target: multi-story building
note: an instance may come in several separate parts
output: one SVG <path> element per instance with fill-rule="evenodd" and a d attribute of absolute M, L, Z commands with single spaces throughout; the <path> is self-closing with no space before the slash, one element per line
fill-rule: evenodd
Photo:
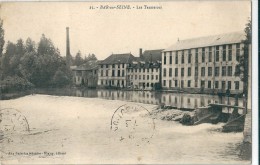
<path fill-rule="evenodd" d="M 162 52 L 162 85 L 163 89 L 169 89 L 186 90 L 192 92 L 205 92 L 224 93 L 228 89 L 234 94 L 243 92 L 243 83 L 239 77 L 234 76 L 235 68 L 239 60 L 241 54 L 243 54 L 243 45 L 241 41 L 245 39 L 245 35 L 242 31 L 233 33 L 190 39 L 177 41 L 177 43 Z"/>
<path fill-rule="evenodd" d="M 135 58 L 131 53 L 127 53 L 125 54 L 113 54 L 106 58 L 106 59 L 99 62 L 99 70 L 98 75 L 99 79 L 98 82 L 98 86 L 103 87 L 110 87 L 108 88 L 118 87 L 123 88 L 127 87 L 127 74 L 126 69 L 128 65 L 132 63 L 132 62 Z"/>
<path fill-rule="evenodd" d="M 88 61 L 88 62 L 84 64 L 77 67 L 73 67 L 72 69 L 73 75 L 73 83 L 77 86 L 82 86 L 91 88 L 95 88 L 97 87 L 98 75 L 98 68 L 97 61 Z"/>
<path fill-rule="evenodd" d="M 135 58 L 135 59 L 127 68 L 129 86 L 130 86 L 135 89 L 159 89 L 161 85 L 159 84 L 161 84 L 160 79 L 161 81 L 161 53 L 163 49 L 155 50 L 147 50 L 142 53 L 142 49 L 140 49 L 140 57 Z"/>

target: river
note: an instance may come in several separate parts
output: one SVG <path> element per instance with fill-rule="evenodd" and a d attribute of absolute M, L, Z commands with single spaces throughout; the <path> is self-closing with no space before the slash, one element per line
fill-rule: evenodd
<path fill-rule="evenodd" d="M 11 133 L 1 140 L 1 159 L 3 163 L 25 164 L 46 163 L 88 163 L 92 164 L 97 163 L 108 163 L 112 164 L 117 163 L 141 163 L 158 164 L 162 163 L 169 164 L 213 164 L 249 164 L 251 161 L 241 155 L 241 146 L 243 139 L 243 133 L 222 133 L 221 130 L 223 123 L 215 124 L 203 124 L 195 126 L 184 126 L 177 122 L 154 119 L 155 127 L 153 138 L 147 143 L 136 144 L 131 141 L 117 139 L 118 135 L 110 131 L 111 119 L 116 109 L 122 105 L 127 104 L 133 105 L 137 104 L 151 111 L 157 107 L 157 104 L 170 102 L 174 102 L 175 98 L 181 102 L 180 106 L 186 106 L 186 102 L 190 99 L 190 104 L 195 106 L 195 99 L 197 99 L 197 106 L 201 106 L 201 97 L 207 104 L 209 100 L 214 101 L 218 101 L 218 97 L 205 95 L 194 95 L 165 93 L 129 91 L 126 92 L 101 90 L 97 91 L 91 90 L 80 92 L 76 90 L 65 97 L 63 91 L 53 91 L 52 95 L 40 94 L 30 95 L 16 99 L 0 101 L 0 109 L 11 108 L 19 110 L 26 118 L 30 127 L 30 132 Z M 144 136 L 150 131 L 140 124 L 141 129 L 140 134 Z M 30 152 L 33 153 L 39 152 L 41 155 L 25 155 Z M 149 117 L 145 116 L 144 120 Z"/>

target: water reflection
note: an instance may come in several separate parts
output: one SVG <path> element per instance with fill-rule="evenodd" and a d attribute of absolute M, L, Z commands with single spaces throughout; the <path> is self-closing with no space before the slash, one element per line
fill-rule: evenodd
<path fill-rule="evenodd" d="M 199 107 L 206 106 L 211 103 L 219 103 L 231 105 L 235 105 L 236 99 L 232 97 L 226 98 L 228 97 L 224 97 L 209 95 L 194 94 L 174 93 L 166 93 L 150 91 L 136 91 L 104 90 L 84 90 L 76 89 L 75 96 L 82 97 L 90 97 L 94 98 L 96 97 L 105 99 L 116 100 L 123 100 L 141 103 L 150 104 L 154 104 L 156 105 L 163 104 L 174 107 L 179 108 L 195 109 L 195 108 Z M 244 107 L 244 103 L 242 98 L 238 98 L 238 106 Z"/>

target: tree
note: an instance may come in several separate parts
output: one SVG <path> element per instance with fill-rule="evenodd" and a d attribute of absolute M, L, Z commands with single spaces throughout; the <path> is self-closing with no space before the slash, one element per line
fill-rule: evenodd
<path fill-rule="evenodd" d="M 4 45 L 5 44 L 4 37 L 3 21 L 1 18 L 0 18 L 0 58 L 2 56 Z"/>
<path fill-rule="evenodd" d="M 246 38 L 246 39 L 241 42 L 244 44 L 243 51 L 244 53 L 240 55 L 239 62 L 236 66 L 235 72 L 235 76 L 239 76 L 244 85 L 243 88 L 243 92 L 247 98 L 248 79 L 248 67 L 252 67 L 250 66 L 248 66 L 249 47 L 252 41 L 252 24 L 251 20 L 249 20 L 244 30 Z"/>
<path fill-rule="evenodd" d="M 85 61 L 84 59 L 85 62 L 92 61 L 96 61 L 97 59 L 95 55 L 96 54 L 89 54 L 87 58 L 85 55 Z"/>
<path fill-rule="evenodd" d="M 56 53 L 56 49 L 53 44 L 51 40 L 47 38 L 46 38 L 44 34 L 42 34 L 42 36 L 38 45 L 38 47 L 37 51 L 38 55 L 43 55 L 48 54 L 52 55 L 50 54 L 55 55 Z"/>
<path fill-rule="evenodd" d="M 1 64 L 2 66 L 2 55 L 5 42 L 4 37 L 3 21 L 1 18 L 0 18 L 0 80 L 3 79 L 3 70 Z"/>
<path fill-rule="evenodd" d="M 79 50 L 75 57 L 74 65 L 78 66 L 84 63 L 84 60 L 83 59 L 80 51 Z"/>
<path fill-rule="evenodd" d="M 36 52 L 35 44 L 34 40 L 33 42 L 31 38 L 27 38 L 25 45 L 25 52 Z"/>
<path fill-rule="evenodd" d="M 12 59 L 16 52 L 16 45 L 13 43 L 8 41 L 7 43 L 6 50 L 6 51 L 2 58 L 2 65 L 3 77 L 6 77 L 8 75 L 12 75 L 15 73 L 12 70 L 12 66 L 10 64 L 11 59 Z"/>

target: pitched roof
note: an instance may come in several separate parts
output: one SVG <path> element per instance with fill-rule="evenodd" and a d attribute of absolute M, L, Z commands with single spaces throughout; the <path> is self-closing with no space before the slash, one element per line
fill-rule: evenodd
<path fill-rule="evenodd" d="M 245 33 L 243 32 L 232 32 L 234 33 L 229 33 L 211 36 L 202 37 L 189 39 L 183 40 L 181 40 L 177 42 L 173 45 L 167 49 L 163 50 L 166 51 L 181 50 L 194 48 L 198 48 L 203 47 L 220 45 L 229 44 L 239 43 L 243 40 L 245 39 Z"/>
<path fill-rule="evenodd" d="M 162 57 L 161 56 L 161 52 L 165 49 L 159 49 L 155 50 L 145 50 L 142 55 L 142 60 L 147 61 L 155 62 L 157 61 L 161 61 Z"/>
<path fill-rule="evenodd" d="M 97 63 L 99 63 L 95 60 L 90 60 L 92 61 L 89 61 L 75 68 L 72 68 L 72 70 L 91 70 L 99 68 L 98 67 Z"/>
<path fill-rule="evenodd" d="M 124 63 L 128 63 L 132 62 L 135 58 L 131 53 L 128 53 L 124 54 L 113 54 L 108 57 L 104 60 L 99 62 L 99 64 L 113 64 Z"/>

